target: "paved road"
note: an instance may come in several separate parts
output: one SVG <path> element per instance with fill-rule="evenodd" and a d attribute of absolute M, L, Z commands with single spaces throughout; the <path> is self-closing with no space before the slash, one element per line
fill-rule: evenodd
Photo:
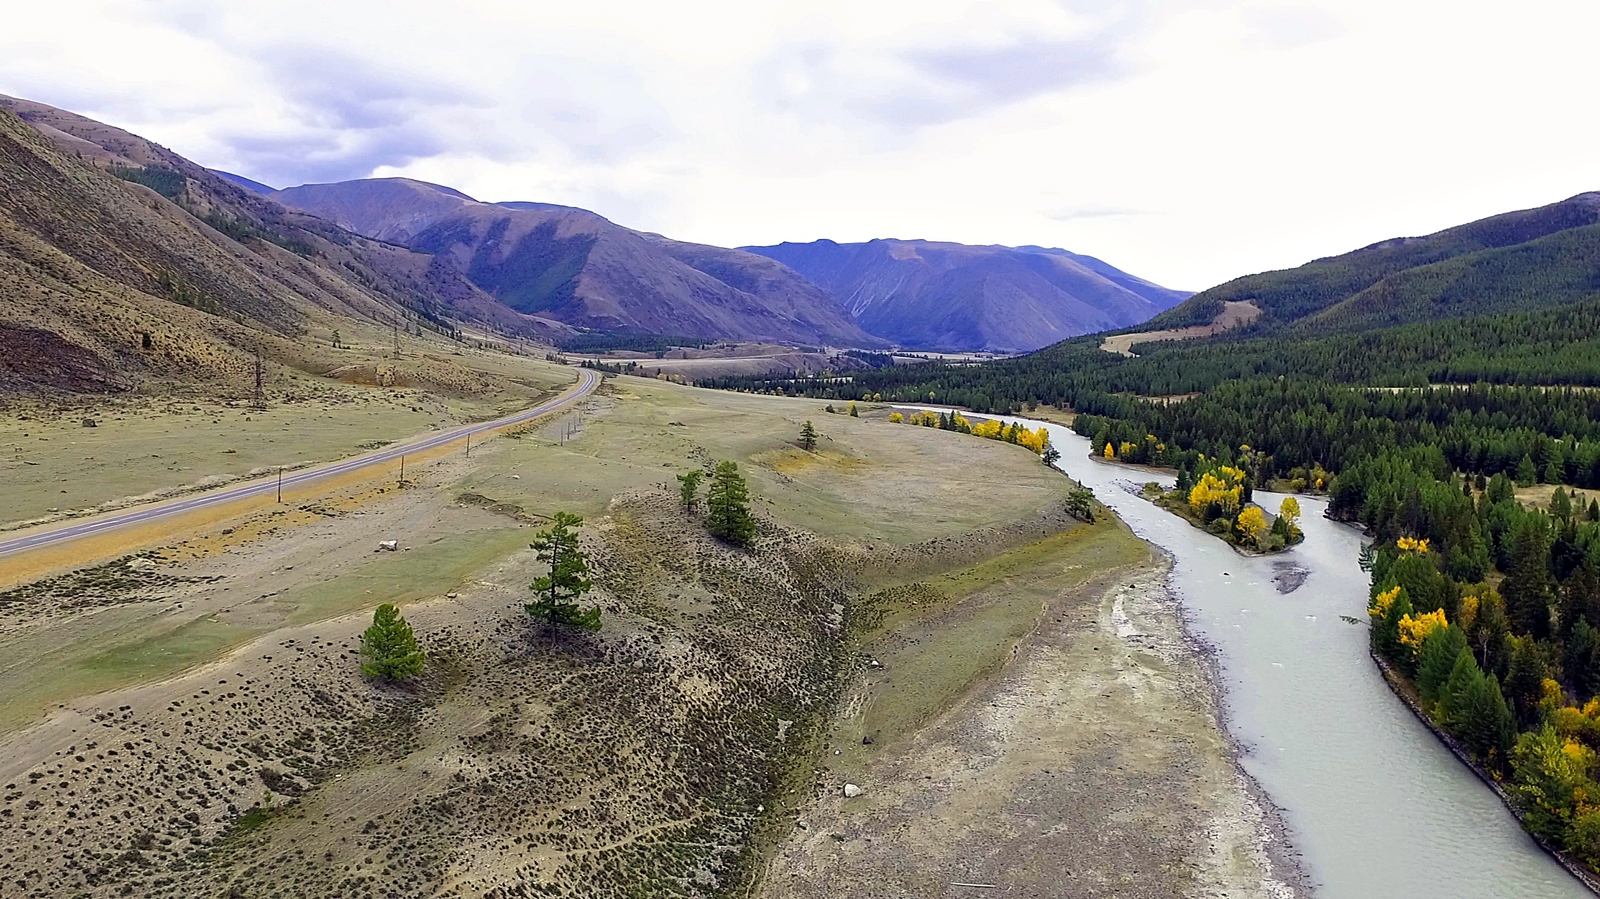
<path fill-rule="evenodd" d="M 158 504 L 133 508 L 90 520 L 0 541 L 0 559 L 26 551 L 51 546 L 58 546 L 83 537 L 99 534 L 241 499 L 275 493 L 278 488 L 278 479 L 273 478 Z M 375 466 L 393 463 L 402 456 L 422 452 L 482 432 L 517 424 L 557 410 L 588 396 L 599 382 L 598 373 L 580 367 L 578 385 L 554 400 L 501 419 L 465 426 L 327 465 L 284 474 L 281 485 L 286 489 Z"/>

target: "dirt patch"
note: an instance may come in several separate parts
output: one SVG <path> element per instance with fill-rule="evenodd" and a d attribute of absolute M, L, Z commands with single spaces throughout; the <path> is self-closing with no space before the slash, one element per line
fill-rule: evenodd
<path fill-rule="evenodd" d="M 1232 328 L 1248 324 L 1260 317 L 1262 310 L 1249 301 L 1225 301 L 1221 312 L 1208 324 L 1175 329 L 1107 336 L 1100 347 L 1105 351 L 1127 356 L 1133 356 L 1132 348 L 1143 343 L 1174 340 L 1185 340 L 1212 336 Z"/>

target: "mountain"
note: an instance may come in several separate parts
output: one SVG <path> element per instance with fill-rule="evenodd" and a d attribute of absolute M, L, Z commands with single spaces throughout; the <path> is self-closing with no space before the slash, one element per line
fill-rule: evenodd
<path fill-rule="evenodd" d="M 758 254 L 676 241 L 622 227 L 594 213 L 570 207 L 529 202 L 483 203 L 449 188 L 401 177 L 298 186 L 273 193 L 272 198 L 371 238 L 399 244 L 442 260 L 512 310 L 554 318 L 573 326 L 604 331 L 867 347 L 885 345 L 862 330 L 833 296 L 780 263 Z"/>
<path fill-rule="evenodd" d="M 214 389 L 235 389 L 252 377 L 256 353 L 275 363 L 318 373 L 326 368 L 319 356 L 333 330 L 343 329 L 347 339 L 359 329 L 385 334 L 398 324 L 453 333 L 455 320 L 478 319 L 501 328 L 556 338 L 571 332 L 562 325 L 507 310 L 453 269 L 421 253 L 355 235 L 331 223 L 278 204 L 134 134 L 42 104 L 0 96 L 0 281 L 6 293 L 0 308 L 0 394 L 26 390 L 104 391 L 133 388 L 150 381 L 181 381 Z"/>
<path fill-rule="evenodd" d="M 904 346 L 937 350 L 1029 351 L 1072 336 L 1135 325 L 1184 300 L 1189 294 L 1161 287 L 1121 271 L 1097 259 L 1060 250 L 1035 247 L 973 246 L 940 242 L 878 239 L 863 243 L 842 244 L 829 240 L 741 248 L 777 260 L 837 296 L 867 332 Z"/>
<path fill-rule="evenodd" d="M 259 194 L 266 195 L 273 193 L 276 189 L 257 181 L 232 173 L 212 168 L 212 173 L 234 184 Z"/>
<path fill-rule="evenodd" d="M 1319 259 L 1293 269 L 1251 275 L 1211 288 L 1146 324 L 1151 330 L 1209 323 L 1226 302 L 1248 302 L 1263 312 L 1248 331 L 1261 335 L 1291 330 L 1308 333 L 1352 332 L 1447 318 L 1522 312 L 1565 305 L 1600 296 L 1600 192 L 1590 192 L 1544 207 L 1501 214 L 1425 236 L 1389 239 L 1342 255 Z"/>

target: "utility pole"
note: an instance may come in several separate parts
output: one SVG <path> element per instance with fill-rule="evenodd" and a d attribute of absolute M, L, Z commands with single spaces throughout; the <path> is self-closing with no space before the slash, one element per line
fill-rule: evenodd
<path fill-rule="evenodd" d="M 405 457 L 403 454 L 400 459 L 400 478 L 399 483 L 402 488 L 404 485 L 404 477 Z"/>
<path fill-rule="evenodd" d="M 466 458 L 470 459 L 471 436 L 471 432 L 469 431 L 466 436 Z"/>
<path fill-rule="evenodd" d="M 276 501 L 281 504 L 282 500 L 281 494 L 283 470 L 281 465 L 278 470 L 277 491 Z"/>
<path fill-rule="evenodd" d="M 398 322 L 393 327 L 393 335 L 394 347 L 393 354 L 396 361 L 400 356 L 400 352 L 398 336 Z"/>

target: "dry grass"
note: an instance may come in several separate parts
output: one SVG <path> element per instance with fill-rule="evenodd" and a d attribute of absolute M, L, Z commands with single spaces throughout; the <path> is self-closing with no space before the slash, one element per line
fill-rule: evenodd
<path fill-rule="evenodd" d="M 1103 341 L 1101 347 L 1104 351 L 1130 356 L 1134 355 L 1132 348 L 1142 343 L 1173 340 L 1185 340 L 1213 336 L 1229 329 L 1251 323 L 1261 316 L 1262 310 L 1249 301 L 1225 301 L 1222 309 L 1210 324 L 1173 329 L 1107 336 Z"/>
<path fill-rule="evenodd" d="M 955 435 L 821 413 L 817 403 L 702 392 L 626 378 L 587 405 L 577 437 L 536 427 L 418 467 L 412 489 L 353 483 L 331 497 L 251 514 L 161 551 L 154 566 L 124 562 L 40 584 L 2 607 L 0 698 L 12 723 L 59 704 L 47 718 L 4 739 L 0 839 L 20 850 L 0 860 L 0 877 L 26 893 L 317 895 L 482 895 L 526 883 L 553 895 L 630 896 L 646 884 L 662 895 L 708 896 L 746 881 L 759 868 L 755 849 L 782 836 L 777 810 L 849 669 L 841 622 L 869 578 L 911 577 L 1004 552 L 1057 527 L 1067 481 L 1021 449 Z M 608 625 L 596 638 L 548 638 L 520 612 L 534 569 L 525 523 L 559 509 L 583 511 Z M 749 474 L 764 534 L 753 554 L 721 547 L 678 509 L 671 475 L 731 457 Z M 424 684 L 399 692 L 363 682 L 351 653 L 373 604 L 399 600 L 434 658 Z M 828 442 L 813 461 L 790 446 L 805 418 L 816 419 Z M 400 539 L 402 553 L 372 553 L 383 538 Z"/>

